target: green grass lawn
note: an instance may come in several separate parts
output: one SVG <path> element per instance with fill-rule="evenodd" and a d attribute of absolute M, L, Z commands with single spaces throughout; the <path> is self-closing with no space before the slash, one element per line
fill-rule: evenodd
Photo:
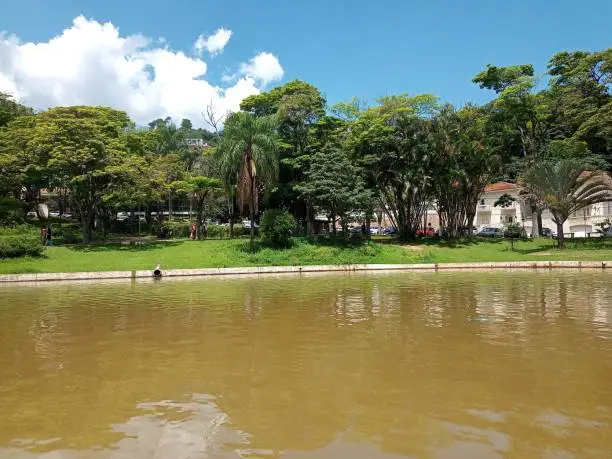
<path fill-rule="evenodd" d="M 158 263 L 167 269 L 220 267 L 376 263 L 380 264 L 403 263 L 424 263 L 551 260 L 594 261 L 612 260 L 612 239 L 595 239 L 572 242 L 568 240 L 566 250 L 560 251 L 553 247 L 553 241 L 547 238 L 534 241 L 517 242 L 512 252 L 509 241 L 495 240 L 477 240 L 452 244 L 436 241 L 402 245 L 389 239 L 377 238 L 369 244 L 333 245 L 327 242 L 313 244 L 299 238 L 291 249 L 279 250 L 261 248 L 250 252 L 247 240 L 218 240 L 151 242 L 143 246 L 124 246 L 117 244 L 83 246 L 79 245 L 48 247 L 43 258 L 0 259 L 0 273 L 70 272 L 150 269 Z"/>

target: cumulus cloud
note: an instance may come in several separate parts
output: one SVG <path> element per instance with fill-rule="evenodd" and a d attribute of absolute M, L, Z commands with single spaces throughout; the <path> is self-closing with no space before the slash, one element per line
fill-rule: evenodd
<path fill-rule="evenodd" d="M 89 104 L 109 106 L 127 111 L 132 118 L 141 124 L 160 117 L 170 116 L 175 119 L 191 118 L 195 125 L 202 125 L 201 113 L 211 101 L 220 113 L 238 110 L 242 98 L 258 93 L 263 85 L 282 78 L 283 71 L 276 57 L 268 53 L 261 53 L 240 67 L 240 72 L 232 83 L 222 87 L 212 84 L 205 79 L 207 65 L 204 60 L 171 50 L 159 40 L 152 40 L 141 35 L 121 36 L 118 29 L 111 23 L 101 23 L 80 16 L 74 19 L 73 24 L 59 35 L 43 43 L 22 42 L 15 36 L 0 35 L 0 91 L 10 92 L 23 102 L 40 109 L 61 105 Z"/>
<path fill-rule="evenodd" d="M 197 39 L 194 46 L 200 55 L 205 50 L 209 52 L 212 55 L 220 54 L 229 41 L 233 33 L 231 30 L 224 28 L 219 28 L 214 34 L 207 37 L 200 35 Z"/>
<path fill-rule="evenodd" d="M 240 74 L 257 80 L 265 85 L 273 81 L 279 80 L 283 77 L 284 72 L 277 57 L 271 53 L 265 52 L 261 52 L 246 63 L 241 64 Z"/>

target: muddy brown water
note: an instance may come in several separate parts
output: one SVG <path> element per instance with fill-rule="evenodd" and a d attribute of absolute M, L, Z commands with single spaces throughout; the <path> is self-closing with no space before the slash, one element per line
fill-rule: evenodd
<path fill-rule="evenodd" d="M 120 282 L 0 286 L 0 459 L 122 458 L 313 458 L 569 459 L 612 458 L 612 273 L 596 271 L 574 272 L 546 272 L 346 274 Z"/>

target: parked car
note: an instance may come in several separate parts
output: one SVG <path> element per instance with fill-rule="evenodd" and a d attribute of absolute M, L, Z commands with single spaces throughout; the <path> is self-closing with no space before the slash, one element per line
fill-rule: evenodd
<path fill-rule="evenodd" d="M 503 230 L 499 228 L 487 227 L 485 227 L 477 233 L 478 236 L 483 237 L 502 237 L 503 235 Z"/>
<path fill-rule="evenodd" d="M 381 234 L 380 233 L 380 228 L 378 227 L 370 227 L 370 234 L 375 235 Z"/>
<path fill-rule="evenodd" d="M 251 227 L 251 221 L 249 220 L 244 220 L 243 219 L 242 224 L 245 229 L 250 229 Z M 259 228 L 259 226 L 255 221 L 254 226 L 254 228 Z"/>
<path fill-rule="evenodd" d="M 612 237 L 612 226 L 611 226 L 601 231 L 601 237 Z"/>
<path fill-rule="evenodd" d="M 388 227 L 384 229 L 383 230 L 382 234 L 385 235 L 394 235 L 398 233 L 397 228 L 393 227 Z"/>
<path fill-rule="evenodd" d="M 549 228 L 542 228 L 542 236 L 547 237 L 553 237 L 553 231 Z"/>

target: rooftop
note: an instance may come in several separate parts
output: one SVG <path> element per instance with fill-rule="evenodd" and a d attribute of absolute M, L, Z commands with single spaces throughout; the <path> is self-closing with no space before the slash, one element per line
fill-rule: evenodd
<path fill-rule="evenodd" d="M 491 192 L 502 191 L 513 190 L 517 188 L 517 184 L 508 182 L 497 182 L 488 185 L 484 187 L 484 192 Z"/>

